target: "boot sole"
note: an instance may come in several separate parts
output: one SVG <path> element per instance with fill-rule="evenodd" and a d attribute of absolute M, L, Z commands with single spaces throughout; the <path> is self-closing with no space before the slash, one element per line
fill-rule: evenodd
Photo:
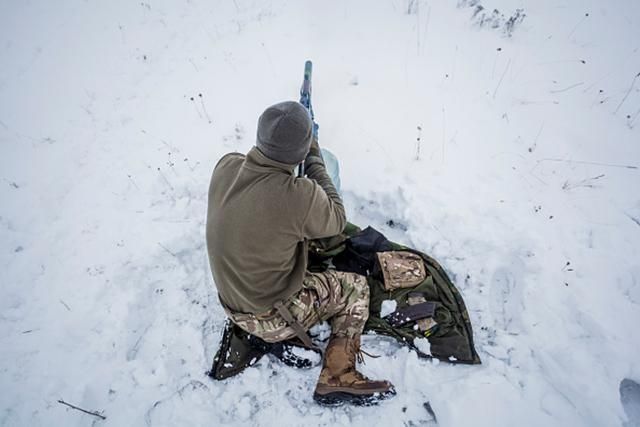
<path fill-rule="evenodd" d="M 385 392 L 376 393 L 372 395 L 359 395 L 342 392 L 334 392 L 326 394 L 322 394 L 314 393 L 313 398 L 318 404 L 325 406 L 340 406 L 345 404 L 349 404 L 357 406 L 372 406 L 376 405 L 382 401 L 391 398 L 396 394 L 394 390 L 390 390 Z"/>

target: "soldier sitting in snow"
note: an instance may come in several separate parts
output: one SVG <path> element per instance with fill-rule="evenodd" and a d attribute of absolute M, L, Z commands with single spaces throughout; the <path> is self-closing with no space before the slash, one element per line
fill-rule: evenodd
<path fill-rule="evenodd" d="M 259 119 L 256 145 L 245 155 L 233 153 L 224 156 L 215 167 L 209 191 L 206 233 L 210 265 L 221 302 L 229 318 L 242 329 L 268 342 L 278 342 L 296 337 L 311 345 L 306 331 L 319 322 L 327 320 L 331 323 L 332 335 L 325 352 L 323 365 L 313 398 L 324 405 L 347 402 L 364 405 L 396 393 L 389 381 L 372 381 L 356 370 L 356 359 L 360 354 L 360 336 L 369 314 L 369 290 L 365 276 L 330 269 L 321 273 L 307 272 L 308 240 L 330 237 L 340 233 L 347 223 L 342 201 L 326 171 L 317 138 L 317 128 L 302 105 L 296 102 L 282 102 L 266 109 Z M 295 167 L 303 161 L 307 177 L 296 177 Z"/>

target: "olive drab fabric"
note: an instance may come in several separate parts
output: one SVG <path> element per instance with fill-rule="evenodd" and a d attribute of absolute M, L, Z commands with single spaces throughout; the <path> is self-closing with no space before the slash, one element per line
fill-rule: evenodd
<path fill-rule="evenodd" d="M 323 165 L 319 162 L 307 168 L 307 178 L 295 176 L 294 166 L 269 159 L 254 146 L 246 156 L 236 153 L 225 155 L 215 167 L 210 183 L 206 230 L 207 249 L 211 268 L 220 299 L 226 307 L 236 312 L 251 313 L 263 313 L 273 308 L 275 303 L 287 299 L 302 289 L 307 267 L 308 251 L 308 240 L 328 237 L 338 234 L 344 229 L 346 222 L 344 207 Z"/>
<path fill-rule="evenodd" d="M 421 357 L 434 357 L 447 362 L 456 363 L 479 364 L 481 362 L 474 346 L 471 322 L 463 298 L 440 264 L 435 260 L 426 254 L 388 240 L 380 233 L 371 227 L 361 230 L 352 224 L 348 224 L 343 233 L 345 240 L 336 247 L 325 245 L 311 245 L 322 248 L 314 252 L 314 264 L 310 268 L 318 268 L 329 259 L 338 267 L 344 270 L 369 272 L 367 276 L 370 293 L 369 317 L 365 326 L 365 333 L 369 331 L 393 337 L 416 350 Z M 412 287 L 387 289 L 384 282 L 384 275 L 379 264 L 377 254 L 388 251 L 409 252 L 423 260 L 426 276 L 420 283 Z M 418 301 L 425 301 L 435 304 L 435 313 L 431 319 L 425 322 L 409 322 L 401 326 L 392 326 L 387 319 L 381 317 L 381 307 L 385 300 L 395 300 L 397 309 L 402 309 Z M 431 344 L 430 348 L 431 354 L 424 354 L 413 344 L 416 338 L 427 338 Z M 323 253 L 327 259 L 323 260 Z"/>
<path fill-rule="evenodd" d="M 479 364 L 480 359 L 474 347 L 471 323 L 466 307 L 461 295 L 440 265 L 434 260 L 425 254 L 413 251 L 423 258 L 428 274 L 423 282 L 412 288 L 398 289 L 391 291 L 386 290 L 381 280 L 376 277 L 368 277 L 371 296 L 370 305 L 370 316 L 365 330 L 392 336 L 414 347 L 418 354 L 425 357 L 433 357 L 453 363 Z M 398 309 L 409 305 L 411 295 L 422 294 L 426 301 L 434 302 L 436 306 L 435 313 L 432 320 L 438 325 L 427 334 L 421 330 L 420 325 L 416 328 L 410 323 L 401 327 L 393 328 L 386 321 L 380 317 L 382 302 L 390 299 L 396 301 Z M 416 338 L 427 338 L 430 343 L 430 354 L 424 354 L 412 344 Z M 410 248 L 400 247 L 398 249 L 407 250 Z"/>
<path fill-rule="evenodd" d="M 326 320 L 330 320 L 333 336 L 352 338 L 361 334 L 369 313 L 369 288 L 365 277 L 354 273 L 340 272 L 333 270 L 328 270 L 322 273 L 308 273 L 304 279 L 302 289 L 292 296 L 286 303 L 288 309 L 296 321 L 307 331 L 314 325 Z M 237 313 L 227 310 L 227 314 L 234 324 L 267 342 L 272 343 L 287 340 L 296 336 L 294 329 L 288 325 L 275 308 L 257 315 L 244 313 Z"/>

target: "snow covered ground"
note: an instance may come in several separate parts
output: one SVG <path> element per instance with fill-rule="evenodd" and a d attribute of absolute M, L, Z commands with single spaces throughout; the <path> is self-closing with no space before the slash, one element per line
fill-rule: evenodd
<path fill-rule="evenodd" d="M 4 1 L 0 10 L 0 426 L 59 426 L 340 425 L 373 426 L 422 425 L 433 421 L 423 404 L 429 401 L 441 426 L 638 426 L 638 391 L 619 396 L 622 379 L 640 382 L 640 4 L 637 0 L 526 0 L 250 1 Z M 385 356 L 366 361 L 365 374 L 394 381 L 399 395 L 379 407 L 325 409 L 314 404 L 311 395 L 319 370 L 293 370 L 267 358 L 235 379 L 215 383 L 205 376 L 219 341 L 223 318 L 208 267 L 204 242 L 206 194 L 213 165 L 226 151 L 247 151 L 253 144 L 257 117 L 266 106 L 285 99 L 296 99 L 305 59 L 314 60 L 314 103 L 322 145 L 339 156 L 349 218 L 438 257 L 464 294 L 473 322 L 482 366 L 454 366 L 429 362 L 385 339 L 365 337 L 365 349 Z M 58 399 L 104 414 L 105 420 L 67 408 Z"/>

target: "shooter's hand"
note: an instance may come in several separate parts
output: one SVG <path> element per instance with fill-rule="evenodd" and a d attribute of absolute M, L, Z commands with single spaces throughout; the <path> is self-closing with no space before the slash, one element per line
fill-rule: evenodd
<path fill-rule="evenodd" d="M 318 140 L 318 131 L 319 127 L 317 123 L 313 122 L 313 133 L 311 145 L 308 153 L 305 159 L 305 173 L 307 173 L 310 167 L 314 165 L 320 165 L 324 167 L 324 162 L 319 145 Z"/>

